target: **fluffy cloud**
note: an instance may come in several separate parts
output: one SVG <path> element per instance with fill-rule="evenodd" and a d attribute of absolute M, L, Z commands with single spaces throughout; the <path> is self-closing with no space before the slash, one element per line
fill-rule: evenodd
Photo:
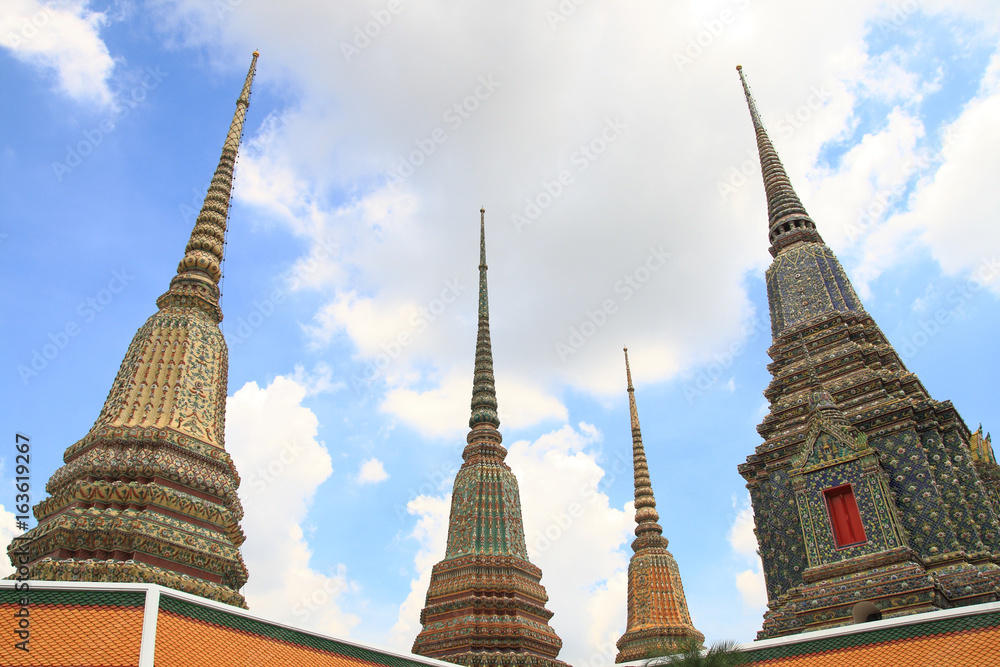
<path fill-rule="evenodd" d="M 389 474 L 385 471 L 383 463 L 375 457 L 362 461 L 357 478 L 358 484 L 376 484 L 389 478 Z"/>
<path fill-rule="evenodd" d="M 165 23 L 183 30 L 186 40 L 248 50 L 263 38 L 260 79 L 279 79 L 296 90 L 298 102 L 268 119 L 245 153 L 239 196 L 310 239 L 336 239 L 341 253 L 310 274 L 308 284 L 331 294 L 305 329 L 318 347 L 346 337 L 365 369 L 357 386 L 384 395 L 382 409 L 426 434 L 442 435 L 440 424 L 461 424 L 475 325 L 476 208 L 487 207 L 494 348 L 502 381 L 518 388 L 502 403 L 511 425 L 530 425 L 566 416 L 559 392 L 567 385 L 604 396 L 618 388 L 617 350 L 623 342 L 645 351 L 651 382 L 697 367 L 737 339 L 750 310 L 740 279 L 766 263 L 762 187 L 757 179 L 753 139 L 733 65 L 743 60 L 792 180 L 831 243 L 838 248 L 857 242 L 862 266 L 852 271 L 862 291 L 900 248 L 903 235 L 875 229 L 906 187 L 927 171 L 923 124 L 913 109 L 940 84 L 915 75 L 911 55 L 898 49 L 873 54 L 865 40 L 872 30 L 903 29 L 919 12 L 982 15 L 987 7 L 972 0 L 957 7 L 928 2 L 904 12 L 855 0 L 823 14 L 821 31 L 786 30 L 781 40 L 764 39 L 764 26 L 807 24 L 816 19 L 803 8 L 735 1 L 687 8 L 650 2 L 632 12 L 593 4 L 564 16 L 529 2 L 457 10 L 434 3 L 409 4 L 366 38 L 363 30 L 384 7 L 378 3 L 338 12 L 298 0 L 276 8 L 261 4 L 221 13 L 193 0 L 163 1 Z M 856 107 L 863 98 L 898 105 L 885 125 L 875 127 L 831 169 L 817 167 L 825 147 L 850 135 L 861 121 Z M 719 189 L 746 160 L 751 160 L 734 193 L 719 197 Z M 442 310 L 432 309 L 452 281 L 465 286 Z M 874 223 L 857 223 L 856 214 L 875 204 L 883 207 Z M 628 234 L 609 221 L 628 220 Z"/>
<path fill-rule="evenodd" d="M 748 495 L 741 500 L 734 498 L 733 503 L 737 513 L 728 536 L 731 547 L 735 555 L 747 569 L 740 571 L 736 576 L 736 586 L 746 608 L 759 609 L 762 614 L 768 602 L 760 557 L 757 553 L 758 544 L 754 531 L 754 518 Z"/>
<path fill-rule="evenodd" d="M 415 539 L 420 545 L 415 557 L 415 569 L 418 575 L 411 581 L 409 594 L 400 607 L 398 618 L 390 633 L 390 646 L 403 653 L 409 652 L 415 638 L 422 628 L 419 619 L 420 613 L 426 602 L 426 594 L 429 587 L 431 570 L 434 565 L 443 558 L 446 547 L 451 498 L 451 493 L 439 497 L 420 495 L 407 503 L 407 512 L 417 517 L 417 522 L 409 537 Z"/>
<path fill-rule="evenodd" d="M 568 425 L 544 435 L 533 442 L 519 441 L 512 443 L 506 460 L 518 478 L 526 539 L 531 561 L 543 570 L 542 582 L 550 596 L 549 609 L 555 613 L 551 623 L 565 643 L 560 658 L 572 664 L 589 664 L 593 656 L 605 656 L 603 662 L 614 659 L 614 645 L 625 627 L 628 558 L 623 549 L 633 525 L 631 502 L 622 509 L 612 508 L 602 488 L 614 475 L 631 474 L 631 462 L 619 456 L 603 467 L 598 461 L 600 432 L 583 422 L 575 429 Z M 449 494 L 435 497 L 421 496 L 408 503 L 408 511 L 419 518 L 410 536 L 421 545 L 415 560 L 416 575 L 393 632 L 393 643 L 400 649 L 408 649 L 420 628 L 418 617 L 424 604 L 432 566 L 444 556 L 451 499 Z"/>
<path fill-rule="evenodd" d="M 1000 129 L 994 121 L 1000 113 L 1000 54 L 994 54 L 982 82 L 979 94 L 967 104 L 959 117 L 943 131 L 940 166 L 914 196 L 907 211 L 896 216 L 887 224 L 880 242 L 881 247 L 899 245 L 901 238 L 916 233 L 948 274 L 966 274 L 980 285 L 987 285 L 1000 293 L 1000 231 L 995 223 L 1000 204 L 1000 193 L 994 185 L 994 176 L 1000 169 Z"/>
<path fill-rule="evenodd" d="M 551 623 L 565 643 L 560 658 L 573 665 L 593 664 L 594 656 L 604 656 L 603 664 L 614 660 L 614 644 L 624 631 L 626 619 L 628 553 L 625 548 L 634 527 L 634 511 L 631 502 L 620 509 L 611 507 L 608 497 L 602 490 L 615 476 L 632 476 L 631 458 L 621 453 L 603 464 L 598 462 L 601 434 L 590 424 L 580 423 L 576 429 L 568 425 L 542 436 L 533 442 L 521 440 L 510 445 L 507 461 L 517 476 L 520 486 L 527 546 L 531 560 L 543 570 L 543 582 L 550 597 L 549 609 L 555 613 Z"/>
<path fill-rule="evenodd" d="M 467 428 L 472 388 L 473 364 L 470 356 L 468 363 L 460 372 L 454 372 L 436 387 L 422 391 L 403 387 L 395 387 L 387 390 L 381 409 L 417 428 L 424 435 L 433 437 L 460 436 Z M 516 428 L 528 426 L 548 419 L 563 420 L 567 419 L 567 410 L 564 404 L 526 380 L 510 377 L 497 380 L 497 393 L 501 423 L 507 427 Z"/>
<path fill-rule="evenodd" d="M 313 570 L 309 563 L 312 552 L 303 528 L 306 512 L 316 490 L 333 472 L 331 458 L 325 446 L 316 440 L 318 421 L 314 413 L 300 404 L 306 395 L 306 388 L 293 380 L 278 375 L 265 389 L 250 381 L 228 399 L 227 405 L 226 445 L 242 478 L 240 493 L 246 513 L 241 526 L 248 538 L 242 549 L 250 573 L 267 573 L 250 579 L 243 591 L 253 612 L 286 623 L 341 636 L 347 636 L 360 619 L 343 610 L 342 596 L 355 589 L 342 566 L 334 572 L 324 573 Z"/>
<path fill-rule="evenodd" d="M 107 14 L 88 10 L 88 0 L 68 0 L 52 3 L 43 3 L 38 0 L 4 0 L 0 16 L 0 44 L 19 60 L 55 73 L 59 88 L 73 99 L 109 107 L 113 102 L 113 96 L 108 87 L 108 79 L 114 67 L 114 61 L 99 34 L 101 27 L 107 23 Z"/>
<path fill-rule="evenodd" d="M 203 2 L 163 2 L 165 24 L 183 27 L 185 38 L 234 50 L 261 46 L 260 80 L 279 79 L 299 95 L 295 107 L 282 111 L 244 155 L 239 195 L 305 237 L 337 239 L 341 253 L 310 284 L 330 294 L 307 330 L 318 346 L 347 337 L 361 363 L 376 368 L 386 411 L 422 431 L 463 409 L 475 339 L 478 208 L 486 206 L 492 328 L 499 383 L 511 383 L 513 400 L 500 400 L 512 426 L 566 417 L 559 395 L 566 384 L 600 395 L 619 390 L 618 351 L 623 343 L 647 350 L 650 380 L 662 380 L 694 366 L 737 339 L 750 308 L 740 282 L 745 272 L 766 262 L 760 183 L 741 189 L 738 208 L 719 197 L 715 182 L 754 144 L 734 66 L 740 53 L 757 55 L 744 63 L 774 109 L 794 111 L 809 98 L 811 87 L 827 85 L 831 95 L 812 113 L 815 121 L 796 135 L 806 158 L 847 126 L 853 97 L 839 81 L 845 62 L 863 61 L 866 3 L 850 2 L 825 16 L 823 48 L 801 30 L 790 31 L 780 45 L 761 37 L 761 26 L 806 19 L 804 9 L 724 2 L 737 18 L 687 66 L 663 66 L 720 11 L 649 2 L 633 11 L 591 4 L 554 23 L 536 2 L 456 9 L 439 3 L 407 4 L 364 46 L 352 43 L 382 4 L 335 10 L 296 0 L 276 7 L 244 4 L 221 18 Z M 441 313 L 431 309 L 451 280 L 465 287 Z M 596 39 L 607 57 L 589 59 Z M 459 393 L 451 388 L 455 376 L 466 378 Z M 789 63 L 788 49 L 805 55 Z M 793 152 L 792 165 L 806 164 Z"/>

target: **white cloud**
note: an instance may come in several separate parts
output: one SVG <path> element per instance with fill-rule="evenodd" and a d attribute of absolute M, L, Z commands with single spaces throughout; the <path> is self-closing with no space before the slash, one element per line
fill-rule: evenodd
<path fill-rule="evenodd" d="M 415 569 L 418 575 L 411 581 L 409 593 L 400 607 L 398 618 L 390 633 L 389 645 L 398 651 L 406 653 L 410 651 L 414 640 L 422 628 L 418 618 L 426 602 L 426 594 L 429 587 L 431 570 L 434 564 L 441 560 L 445 554 L 451 499 L 451 493 L 438 497 L 420 495 L 407 503 L 407 512 L 418 517 L 416 525 L 409 536 L 418 542 L 419 548 L 415 557 Z"/>
<path fill-rule="evenodd" d="M 375 457 L 362 461 L 357 478 L 358 484 L 376 484 L 389 478 L 389 474 L 385 471 L 383 463 Z"/>
<path fill-rule="evenodd" d="M 631 450 L 620 453 L 602 466 L 598 461 L 601 433 L 590 424 L 580 423 L 576 429 L 568 425 L 540 437 L 533 442 L 522 440 L 511 444 L 506 461 L 517 476 L 520 485 L 526 540 L 531 561 L 544 570 L 542 580 L 550 597 L 549 608 L 554 614 L 551 623 L 565 644 L 559 658 L 571 664 L 590 664 L 594 655 L 604 655 L 608 661 L 614 661 L 614 644 L 625 630 L 627 593 L 628 541 L 634 526 L 634 510 L 630 502 L 620 509 L 611 507 L 609 498 L 601 489 L 616 476 L 632 477 Z"/>
<path fill-rule="evenodd" d="M 902 238 L 916 234 L 948 274 L 964 274 L 1000 293 L 1000 229 L 996 224 L 996 213 L 1000 208 L 1000 191 L 995 186 L 995 176 L 1000 170 L 1000 130 L 995 121 L 1000 113 L 1000 53 L 994 55 L 983 78 L 979 94 L 965 106 L 960 116 L 944 130 L 940 167 L 913 197 L 909 210 L 896 216 L 887 224 L 884 245 L 899 244 Z"/>
<path fill-rule="evenodd" d="M 837 170 L 815 172 L 809 210 L 820 226 L 823 238 L 835 248 L 858 242 L 862 258 L 860 264 L 850 270 L 852 282 L 863 298 L 870 295 L 869 285 L 894 258 L 901 256 L 913 242 L 897 236 L 887 240 L 884 235 L 886 217 L 895 205 L 899 204 L 911 183 L 930 168 L 931 163 L 927 155 L 920 153 L 919 142 L 924 136 L 924 128 L 919 119 L 897 107 L 889 115 L 884 127 L 866 135 L 841 157 Z"/>
<path fill-rule="evenodd" d="M 839 79 L 845 67 L 856 75 L 863 61 L 866 2 L 848 2 L 823 27 L 833 45 L 817 52 L 813 38 L 795 29 L 779 44 L 759 38 L 760 26 L 808 19 L 805 10 L 742 4 L 734 24 L 687 68 L 662 67 L 718 11 L 650 3 L 631 13 L 598 5 L 582 8 L 552 30 L 543 8 L 528 1 L 456 10 L 439 2 L 406 5 L 363 51 L 346 61 L 340 46 L 371 18 L 368 7 L 336 11 L 299 0 L 276 7 L 246 4 L 222 18 L 201 2 L 166 2 L 166 24 L 184 25 L 184 38 L 200 44 L 261 50 L 259 77 L 279 79 L 299 95 L 293 107 L 265 126 L 259 146 L 240 166 L 249 201 L 302 236 L 336 238 L 343 252 L 310 282 L 332 294 L 307 329 L 319 346 L 346 336 L 364 364 L 387 357 L 373 390 L 386 392 L 383 409 L 428 434 L 443 415 L 465 411 L 470 373 L 456 391 L 452 378 L 471 368 L 475 336 L 478 207 L 486 206 L 494 348 L 499 380 L 518 389 L 499 401 L 510 425 L 532 425 L 567 414 L 558 398 L 564 385 L 603 396 L 621 389 L 618 351 L 623 343 L 645 351 L 650 382 L 671 377 L 733 343 L 750 308 L 740 279 L 766 259 L 760 183 L 744 188 L 751 204 L 734 211 L 719 196 L 714 183 L 754 144 L 734 67 L 739 53 L 757 56 L 745 63 L 773 109 L 794 109 L 809 99 L 811 85 L 827 85 L 833 98 L 795 138 L 807 144 L 806 155 L 846 128 L 853 99 Z M 419 331 L 412 318 L 436 299 L 450 279 L 467 285 L 457 300 Z M 598 35 L 616 56 L 581 63 L 581 49 Z M 386 187 L 387 173 L 406 161 L 414 172 L 395 187 Z M 560 359 L 556 345 L 569 342 L 575 330 L 587 332 L 571 356 Z M 532 224 L 518 229 L 512 217 L 545 202 Z M 665 264 L 649 270 L 650 248 L 671 254 Z M 396 357 L 389 354 L 403 333 L 410 337 Z M 563 170 L 569 175 L 556 196 L 553 184 Z M 785 54 L 792 49 L 807 55 L 789 64 Z M 708 132 L 721 150 L 704 150 Z M 629 220 L 628 234 L 609 221 Z M 454 114 L 468 99 L 476 110 Z M 698 313 L 697 319 L 676 317 L 676 313 Z M 588 76 L 566 76 L 585 67 Z M 609 175 L 628 172 L 611 185 Z M 481 41 L 458 36 L 490 35 Z"/>
<path fill-rule="evenodd" d="M 226 445 L 242 478 L 240 493 L 246 513 L 241 525 L 248 539 L 241 549 L 251 577 L 243 591 L 252 611 L 272 619 L 345 637 L 359 621 L 358 617 L 344 610 L 342 596 L 355 590 L 342 565 L 333 573 L 318 572 L 310 567 L 311 548 L 301 526 L 316 490 L 333 472 L 331 458 L 325 446 L 316 440 L 318 419 L 312 411 L 300 404 L 306 395 L 306 387 L 279 375 L 265 389 L 250 381 L 227 400 Z"/>
<path fill-rule="evenodd" d="M 108 87 L 108 81 L 115 64 L 99 34 L 100 30 L 107 22 L 107 14 L 88 10 L 88 0 L 67 0 L 56 3 L 43 3 L 38 0 L 3 0 L 0 4 L 0 45 L 6 48 L 17 59 L 39 68 L 54 71 L 60 89 L 75 100 L 111 107 L 114 97 Z"/>
<path fill-rule="evenodd" d="M 754 530 L 754 514 L 747 495 L 742 501 L 734 497 L 733 504 L 737 512 L 728 536 L 729 541 L 735 555 L 748 568 L 737 573 L 735 582 L 745 608 L 759 608 L 762 614 L 767 603 L 767 596 L 760 557 L 757 553 L 758 545 Z"/>
<path fill-rule="evenodd" d="M 7 511 L 3 505 L 0 505 L 0 544 L 4 545 L 4 548 L 11 543 L 14 538 L 24 532 L 16 530 L 16 517 L 14 513 Z M 0 578 L 5 578 L 16 570 L 7 557 L 6 551 L 0 558 Z"/>
<path fill-rule="evenodd" d="M 518 478 L 526 539 L 531 561 L 543 570 L 542 582 L 550 597 L 548 608 L 555 613 L 551 623 L 565 644 L 559 658 L 572 664 L 590 664 L 588 659 L 599 654 L 612 661 L 615 654 L 613 646 L 625 629 L 628 557 L 622 549 L 633 527 L 631 502 L 622 509 L 613 508 L 599 486 L 615 475 L 631 474 L 631 461 L 618 456 L 606 469 L 597 462 L 600 433 L 590 424 L 581 423 L 576 430 L 568 425 L 544 435 L 533 442 L 517 441 L 511 445 L 506 461 Z M 394 646 L 408 649 L 420 628 L 418 618 L 425 601 L 432 566 L 444 557 L 451 498 L 449 494 L 437 497 L 420 496 L 409 503 L 408 510 L 419 518 L 411 535 L 420 545 L 415 562 L 418 575 L 411 583 L 411 591 L 403 605 L 393 633 Z"/>
<path fill-rule="evenodd" d="M 452 373 L 433 388 L 421 391 L 404 387 L 395 387 L 387 390 L 382 410 L 400 419 L 429 437 L 441 437 L 461 435 L 467 430 L 472 390 L 473 365 L 470 353 L 468 364 L 458 364 L 463 369 Z M 517 428 L 529 426 L 545 420 L 565 420 L 569 413 L 561 401 L 541 390 L 531 383 L 516 377 L 507 377 L 496 381 L 498 409 L 502 427 Z"/>
<path fill-rule="evenodd" d="M 306 389 L 307 396 L 327 392 L 334 392 L 346 387 L 345 381 L 333 381 L 333 371 L 327 363 L 319 362 L 310 373 L 301 365 L 296 365 L 292 377 L 295 382 Z"/>

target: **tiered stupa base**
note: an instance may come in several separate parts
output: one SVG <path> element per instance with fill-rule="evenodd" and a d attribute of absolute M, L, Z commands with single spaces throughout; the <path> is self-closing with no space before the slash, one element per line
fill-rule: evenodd
<path fill-rule="evenodd" d="M 869 562 L 867 569 L 862 562 L 846 562 L 806 571 L 805 578 L 811 582 L 780 597 L 771 604 L 758 639 L 770 638 L 862 622 L 869 611 L 878 610 L 879 618 L 889 618 L 993 601 L 997 601 L 997 582 L 1000 572 L 993 563 L 975 567 L 962 560 L 933 571 L 918 563 L 912 550 L 903 548 L 896 552 L 857 560 Z"/>
<path fill-rule="evenodd" d="M 27 554 L 31 579 L 66 581 L 117 582 L 137 581 L 154 583 L 245 608 L 246 604 L 239 591 L 247 580 L 247 571 L 238 547 L 245 539 L 238 523 L 243 511 L 235 491 L 239 482 L 229 456 L 223 449 L 206 444 L 167 428 L 99 427 L 66 451 L 66 464 L 53 475 L 46 487 L 51 495 L 34 508 L 39 524 L 9 546 L 8 553 Z"/>
<path fill-rule="evenodd" d="M 634 541 L 633 548 L 637 548 L 629 564 L 628 628 L 616 645 L 619 650 L 615 663 L 629 662 L 684 652 L 694 643 L 701 648 L 705 636 L 694 627 L 686 602 L 678 566 L 672 554 L 666 549 L 667 540 L 660 535 L 648 532 Z"/>
<path fill-rule="evenodd" d="M 414 642 L 413 653 L 473 667 L 500 666 L 566 667 L 556 658 L 563 643 L 547 623 L 553 614 L 544 607 L 548 597 L 540 583 L 541 570 L 522 559 L 510 556 L 468 555 L 440 562 L 433 568 L 426 606 L 421 614 L 422 630 Z"/>
<path fill-rule="evenodd" d="M 156 584 L 223 603 L 246 609 L 247 605 L 243 596 L 238 592 L 224 586 L 132 560 L 77 560 L 73 559 L 57 560 L 46 558 L 31 566 L 31 577 L 38 580 L 49 581 L 66 581 L 104 583 L 113 582 L 131 583 L 138 582 Z"/>

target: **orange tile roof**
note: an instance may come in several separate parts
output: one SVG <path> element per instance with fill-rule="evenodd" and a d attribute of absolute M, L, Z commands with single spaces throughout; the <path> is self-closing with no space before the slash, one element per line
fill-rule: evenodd
<path fill-rule="evenodd" d="M 156 665 L 166 667 L 217 667 L 221 665 L 233 665 L 317 667 L 351 667 L 376 665 L 374 663 L 284 641 L 189 618 L 178 614 L 161 611 L 158 619 L 155 658 Z"/>
<path fill-rule="evenodd" d="M 921 615 L 911 616 L 913 623 L 879 628 L 837 636 L 826 636 L 801 642 L 773 645 L 755 650 L 751 644 L 748 648 L 749 665 L 773 667 L 840 667 L 846 665 L 901 665 L 907 667 L 1000 667 L 1000 609 L 978 614 L 921 622 Z"/>
<path fill-rule="evenodd" d="M 172 593 L 160 595 L 155 657 L 157 667 L 214 667 L 221 664 L 251 664 L 255 666 L 338 667 L 427 667 L 435 662 L 415 656 L 409 657 L 352 644 L 256 618 L 246 612 L 214 603 L 193 601 L 192 596 L 177 597 Z"/>
<path fill-rule="evenodd" d="M 16 639 L 10 630 L 10 621 L 20 605 L 10 603 L 12 590 L 7 589 L 0 601 L 0 616 L 4 630 L 0 642 L 0 665 L 12 667 L 133 667 L 138 665 L 143 622 L 144 598 L 143 593 L 101 592 L 74 592 L 70 596 L 63 591 L 31 590 L 29 601 L 30 636 L 28 653 L 14 647 Z"/>
<path fill-rule="evenodd" d="M 751 662 L 745 664 L 772 667 L 842 667 L 846 665 L 856 665 L 922 667 L 981 667 L 1000 666 L 1000 631 L 996 628 L 944 634 L 804 655 Z"/>
<path fill-rule="evenodd" d="M 241 610 L 159 587 L 144 585 L 101 584 L 60 586 L 54 582 L 33 582 L 29 606 L 31 626 L 30 653 L 17 650 L 8 629 L 1 632 L 7 637 L 0 640 L 0 664 L 4 667 L 130 667 L 139 665 L 146 589 L 160 591 L 155 639 L 156 667 L 216 667 L 223 665 L 318 667 L 431 667 L 439 661 L 399 655 L 357 645 L 260 619 Z M 745 648 L 750 665 L 765 667 L 903 666 L 908 667 L 1000 667 L 1000 605 L 990 604 L 979 608 L 926 614 L 754 643 Z M 0 628 L 11 628 L 18 593 L 0 584 L 0 619 Z"/>

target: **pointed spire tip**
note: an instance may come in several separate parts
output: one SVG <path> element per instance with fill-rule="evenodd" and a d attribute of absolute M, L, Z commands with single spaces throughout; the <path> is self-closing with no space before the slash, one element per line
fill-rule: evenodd
<path fill-rule="evenodd" d="M 171 285 L 171 293 L 177 280 L 183 283 L 192 281 L 210 286 L 209 291 L 215 294 L 209 298 L 215 302 L 207 307 L 221 321 L 221 312 L 218 305 L 219 290 L 218 286 L 221 282 L 234 168 L 243 131 L 250 93 L 256 69 L 257 52 L 255 51 L 242 91 L 236 102 L 236 107 L 215 173 L 210 182 L 209 188 Z"/>
<path fill-rule="evenodd" d="M 815 224 L 809 216 L 794 190 L 763 125 L 761 118 L 747 80 L 741 66 L 736 66 L 739 75 L 755 132 L 768 208 L 768 236 L 771 244 L 770 253 L 775 257 L 781 249 L 801 241 L 822 243 L 822 239 L 816 230 Z"/>
<path fill-rule="evenodd" d="M 470 429 L 481 423 L 491 424 L 495 430 L 500 424 L 498 417 L 492 354 L 489 329 L 489 317 L 485 233 L 485 207 L 480 209 L 481 217 L 479 300 L 479 318 L 472 404 L 472 415 L 470 419 Z"/>
<path fill-rule="evenodd" d="M 626 346 L 623 349 L 625 357 L 625 361 L 627 377 L 627 391 L 631 392 L 634 391 L 631 375 L 628 356 L 628 351 Z"/>

